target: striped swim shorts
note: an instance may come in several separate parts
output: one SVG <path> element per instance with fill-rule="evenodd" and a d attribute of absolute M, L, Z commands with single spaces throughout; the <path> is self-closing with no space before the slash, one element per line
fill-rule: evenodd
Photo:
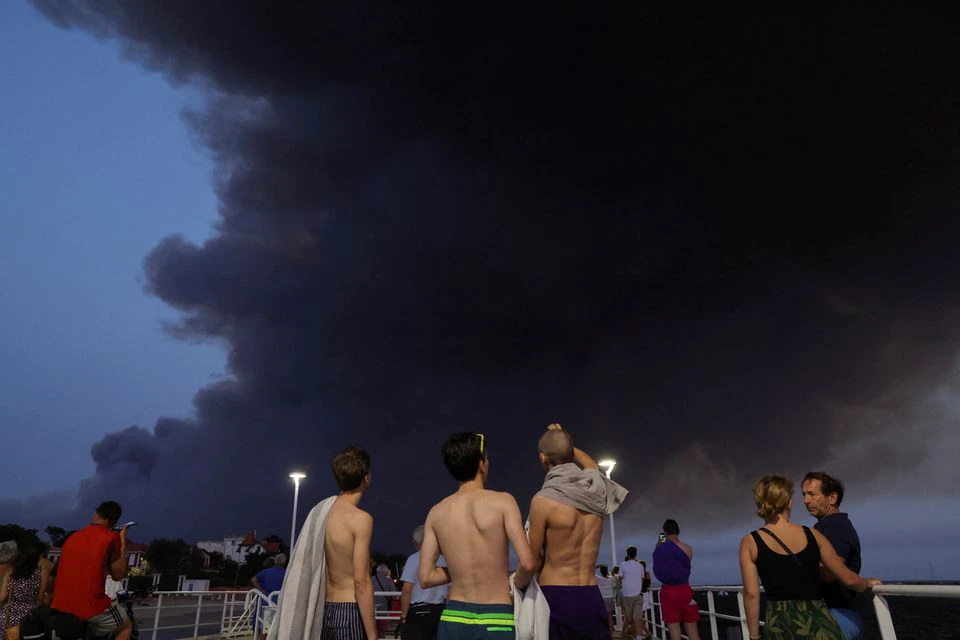
<path fill-rule="evenodd" d="M 515 631 L 513 606 L 505 604 L 475 604 L 450 599 L 442 613 L 437 633 L 437 640 L 485 640 L 495 638 L 499 640 L 513 636 Z"/>
<path fill-rule="evenodd" d="M 324 614 L 322 636 L 325 640 L 366 640 L 366 633 L 357 602 L 326 602 L 324 606 Z"/>

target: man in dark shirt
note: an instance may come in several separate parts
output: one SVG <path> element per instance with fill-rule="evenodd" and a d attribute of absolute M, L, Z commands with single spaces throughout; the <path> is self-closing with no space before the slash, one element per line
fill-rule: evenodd
<path fill-rule="evenodd" d="M 850 570 L 859 573 L 861 569 L 861 548 L 858 535 L 847 514 L 838 511 L 844 495 L 844 487 L 842 482 L 824 472 L 808 472 L 801 485 L 806 508 L 818 521 L 813 527 L 827 538 Z M 859 640 L 862 636 L 862 620 L 855 608 L 855 592 L 845 589 L 827 572 L 821 585 L 821 591 L 825 603 L 837 621 L 846 640 Z"/>

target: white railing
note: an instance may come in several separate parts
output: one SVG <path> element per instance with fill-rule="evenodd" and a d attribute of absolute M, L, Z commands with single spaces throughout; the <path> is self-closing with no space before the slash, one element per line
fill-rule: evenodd
<path fill-rule="evenodd" d="M 257 640 L 268 628 L 277 607 L 279 591 L 266 595 L 254 590 L 244 591 L 198 592 L 178 591 L 155 592 L 150 605 L 134 606 L 140 637 L 145 640 L 174 640 L 212 636 L 223 638 L 247 636 Z M 718 621 L 736 624 L 742 638 L 748 638 L 742 586 L 694 586 L 693 591 L 705 594 L 707 608 L 699 610 L 707 619 L 711 640 L 727 640 L 727 635 L 721 636 Z M 960 599 L 960 585 L 882 585 L 872 589 L 873 603 L 882 640 L 897 640 L 887 597 L 935 597 Z M 649 622 L 655 638 L 662 640 L 669 638 L 668 626 L 663 622 L 658 588 L 654 587 Z M 400 610 L 377 610 L 379 626 L 381 638 L 397 637 Z M 717 597 L 728 598 L 736 596 L 736 615 L 718 612 Z M 378 592 L 374 595 L 399 599 L 400 592 Z"/>
<path fill-rule="evenodd" d="M 157 591 L 149 598 L 150 604 L 136 604 L 140 598 L 133 597 L 133 610 L 140 638 L 154 640 L 171 640 L 177 638 L 194 638 L 210 635 L 227 636 L 230 629 L 242 622 L 246 591 Z M 249 633 L 249 624 L 243 633 Z"/>
<path fill-rule="evenodd" d="M 707 609 L 700 609 L 701 615 L 707 616 L 711 640 L 722 640 L 718 630 L 717 620 L 738 623 L 742 640 L 749 637 L 744 605 L 743 590 L 742 586 L 709 586 L 693 587 L 694 592 L 706 593 Z M 871 592 L 878 625 L 882 640 L 896 640 L 897 638 L 886 597 L 935 597 L 960 599 L 960 585 L 899 585 L 893 584 L 876 586 Z M 665 640 L 669 638 L 668 626 L 663 622 L 659 594 L 659 587 L 653 587 L 653 605 L 649 620 L 654 637 L 658 640 Z M 736 594 L 738 616 L 718 613 L 716 609 L 715 595 Z M 682 633 L 683 639 L 688 637 Z M 763 626 L 762 618 L 759 625 Z"/>

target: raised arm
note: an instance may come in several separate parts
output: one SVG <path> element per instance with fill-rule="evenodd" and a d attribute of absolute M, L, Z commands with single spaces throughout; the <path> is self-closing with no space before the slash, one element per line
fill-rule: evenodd
<path fill-rule="evenodd" d="M 598 469 L 599 467 L 597 463 L 594 459 L 579 448 L 574 447 L 574 462 L 584 469 Z"/>
<path fill-rule="evenodd" d="M 504 525 L 505 532 L 517 555 L 519 565 L 518 572 L 532 573 L 539 567 L 539 563 L 535 560 L 534 553 L 531 548 L 524 529 L 518 504 L 511 494 L 503 493 Z"/>
<path fill-rule="evenodd" d="M 575 447 L 574 448 L 574 462 L 584 469 L 598 469 L 599 467 L 596 461 L 590 456 L 583 451 Z M 554 423 L 547 426 L 547 430 L 563 430 L 562 426 L 556 423 Z"/>
<path fill-rule="evenodd" d="M 121 581 L 126 577 L 129 571 L 129 567 L 127 563 L 126 546 L 126 539 L 127 527 L 123 527 L 119 532 L 120 543 L 119 550 L 113 547 L 116 554 L 110 559 L 109 568 L 110 577 L 116 581 Z"/>
<path fill-rule="evenodd" d="M 759 578 L 756 565 L 756 545 L 749 534 L 742 538 L 740 546 L 739 556 L 742 579 L 742 583 L 744 590 L 744 605 L 749 635 L 749 640 L 757 640 L 759 635 L 760 589 Z"/>
<path fill-rule="evenodd" d="M 375 617 L 373 587 L 369 576 L 370 556 L 370 543 L 372 535 L 373 521 L 372 517 L 366 512 L 360 512 L 356 517 L 354 528 L 353 567 L 354 593 L 368 640 L 376 640 L 377 632 Z"/>
<path fill-rule="evenodd" d="M 531 570 L 526 570 L 521 566 L 517 571 L 515 580 L 517 588 L 524 589 L 529 584 L 534 574 L 543 565 L 543 558 L 546 523 L 546 500 L 535 496 L 531 501 L 529 520 L 530 527 L 527 533 L 527 537 L 534 560 L 535 567 Z"/>
<path fill-rule="evenodd" d="M 433 523 L 433 510 L 431 510 L 424 525 L 424 537 L 422 545 L 418 570 L 418 579 L 422 588 L 430 588 L 451 582 L 448 568 L 435 566 L 440 553 L 440 549 Z"/>
<path fill-rule="evenodd" d="M 878 580 L 873 578 L 866 579 L 849 569 L 837 554 L 829 540 L 818 531 L 812 530 L 819 547 L 823 565 L 843 584 L 850 589 L 861 592 L 882 583 Z"/>

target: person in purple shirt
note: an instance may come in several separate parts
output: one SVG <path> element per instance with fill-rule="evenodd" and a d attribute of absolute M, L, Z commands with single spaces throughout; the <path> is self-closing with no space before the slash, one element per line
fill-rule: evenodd
<path fill-rule="evenodd" d="M 657 544 L 653 553 L 653 571 L 655 576 L 662 584 L 660 591 L 661 610 L 663 621 L 667 624 L 672 640 L 681 640 L 681 622 L 689 640 L 700 640 L 698 625 L 700 617 L 698 604 L 693 597 L 693 591 L 689 584 L 693 551 L 692 547 L 679 539 L 679 525 L 675 519 L 667 519 L 663 525 L 662 541 Z"/>

